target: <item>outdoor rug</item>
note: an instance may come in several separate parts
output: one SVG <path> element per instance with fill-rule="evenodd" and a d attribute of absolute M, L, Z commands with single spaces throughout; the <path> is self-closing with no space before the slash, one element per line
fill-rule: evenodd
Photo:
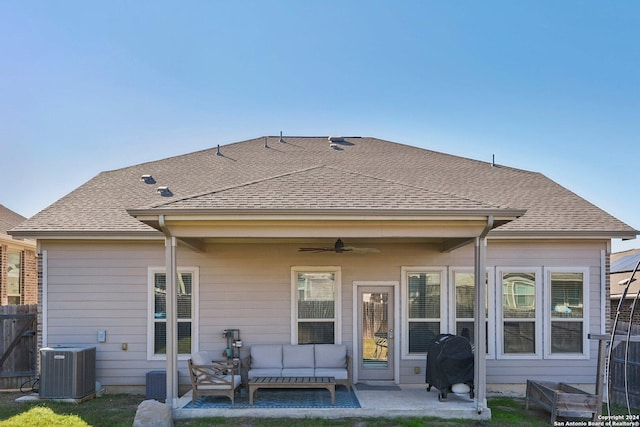
<path fill-rule="evenodd" d="M 226 409 L 267 408 L 357 408 L 361 407 L 353 391 L 348 391 L 343 387 L 337 387 L 335 393 L 335 405 L 331 404 L 330 393 L 325 389 L 259 389 L 253 405 L 249 405 L 248 392 L 244 387 L 235 398 L 235 403 L 231 404 L 230 399 L 222 396 L 200 396 L 195 403 L 190 402 L 183 409 Z"/>
<path fill-rule="evenodd" d="M 379 385 L 363 383 L 358 383 L 354 386 L 360 391 L 400 391 L 401 389 L 399 386 L 395 385 Z"/>

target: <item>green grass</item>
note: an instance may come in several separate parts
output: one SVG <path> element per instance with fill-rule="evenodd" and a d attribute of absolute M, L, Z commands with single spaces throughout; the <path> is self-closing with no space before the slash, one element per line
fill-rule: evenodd
<path fill-rule="evenodd" d="M 16 402 L 15 399 L 25 394 L 20 393 L 0 392 L 0 427 L 17 426 L 49 426 L 53 425 L 68 426 L 116 427 L 123 426 L 130 427 L 133 423 L 137 407 L 141 401 L 145 400 L 144 396 L 138 395 L 121 394 L 107 395 L 78 404 L 46 400 L 22 402 Z M 18 415 L 25 417 L 22 423 L 11 424 Z M 40 425 L 36 423 L 40 419 L 49 421 Z M 61 416 L 65 420 L 59 424 L 56 424 Z M 86 424 L 78 424 L 77 421 L 81 421 Z"/>
<path fill-rule="evenodd" d="M 356 418 L 334 419 L 306 418 L 299 419 L 265 418 L 223 418 L 223 417 L 176 420 L 175 427 L 280 427 L 284 425 L 288 427 L 421 427 L 425 426 L 444 427 L 509 427 L 513 426 L 536 427 L 550 426 L 550 413 L 533 406 L 527 411 L 523 399 L 499 397 L 487 399 L 492 412 L 492 419 L 488 421 L 458 420 L 447 420 L 427 417 L 415 418 Z M 14 402 L 22 393 L 0 392 L 0 427 L 28 426 L 115 427 L 132 425 L 138 405 L 146 398 L 141 395 L 117 394 L 106 394 L 101 397 L 77 404 L 45 400 L 25 402 Z M 613 407 L 612 414 L 626 414 L 626 409 Z"/>

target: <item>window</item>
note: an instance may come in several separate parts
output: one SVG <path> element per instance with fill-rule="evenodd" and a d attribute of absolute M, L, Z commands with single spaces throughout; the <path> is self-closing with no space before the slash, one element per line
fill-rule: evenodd
<path fill-rule="evenodd" d="M 540 276 L 538 269 L 530 270 L 503 270 L 499 272 L 501 287 L 501 302 L 500 306 L 501 320 L 501 355 L 506 357 L 513 356 L 539 357 L 541 347 L 540 338 L 541 334 L 540 309 L 541 293 L 537 282 Z"/>
<path fill-rule="evenodd" d="M 8 250 L 7 255 L 7 304 L 21 304 L 21 285 L 22 279 L 21 256 L 21 252 Z"/>
<path fill-rule="evenodd" d="M 407 335 L 405 353 L 409 355 L 425 354 L 429 343 L 442 331 L 443 294 L 442 296 L 443 269 L 430 269 L 420 270 L 416 268 L 403 268 L 403 290 L 405 294 Z"/>
<path fill-rule="evenodd" d="M 293 333 L 292 342 L 299 344 L 341 343 L 340 334 L 340 323 L 339 319 L 340 309 L 340 270 L 334 267 L 322 268 L 315 267 L 312 269 L 297 268 L 292 270 L 293 294 Z"/>
<path fill-rule="evenodd" d="M 452 271 L 453 293 L 452 301 L 454 305 L 453 311 L 455 329 L 454 334 L 468 337 L 473 347 L 475 345 L 474 327 L 475 325 L 475 300 L 476 296 L 475 281 L 475 275 L 472 270 L 464 269 L 455 269 Z M 485 276 L 485 316 L 486 350 L 487 354 L 494 354 L 495 340 L 489 338 L 490 324 L 494 323 L 489 318 L 488 312 L 493 312 L 491 295 L 493 287 L 490 282 L 490 276 L 487 272 Z"/>
<path fill-rule="evenodd" d="M 557 269 L 546 270 L 546 292 L 549 296 L 545 310 L 549 320 L 546 325 L 548 341 L 546 348 L 546 356 L 560 357 L 569 355 L 574 358 L 577 354 L 586 355 L 587 341 L 585 318 L 587 312 L 585 294 L 587 270 L 581 270 Z"/>
<path fill-rule="evenodd" d="M 195 351 L 193 339 L 197 334 L 195 320 L 197 316 L 197 303 L 196 299 L 198 283 L 198 270 L 194 268 L 178 268 L 176 284 L 178 352 L 179 355 L 187 356 Z M 164 268 L 149 268 L 149 287 L 150 315 L 149 346 L 149 358 L 163 358 L 166 354 L 166 313 L 167 309 L 166 300 L 166 274 Z"/>

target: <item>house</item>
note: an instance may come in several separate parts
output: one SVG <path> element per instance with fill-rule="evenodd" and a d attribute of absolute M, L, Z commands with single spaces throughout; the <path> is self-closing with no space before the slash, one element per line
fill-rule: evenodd
<path fill-rule="evenodd" d="M 42 260 L 42 345 L 93 345 L 97 347 L 97 380 L 112 390 L 144 390 L 146 372 L 167 369 L 167 404 L 175 405 L 177 395 L 189 387 L 185 361 L 194 350 L 226 351 L 225 328 L 239 329 L 242 358 L 254 343 L 346 343 L 353 360 L 353 382 L 386 381 L 402 384 L 424 384 L 427 344 L 439 333 L 467 334 L 475 347 L 475 399 L 479 413 L 486 407 L 486 390 L 523 390 L 527 379 L 556 380 L 592 387 L 596 380 L 597 346 L 587 334 L 605 332 L 608 297 L 607 271 L 612 238 L 634 239 L 638 231 L 539 173 L 469 159 L 369 137 L 268 137 L 258 138 L 102 173 L 11 231 L 14 236 L 37 239 Z"/>
<path fill-rule="evenodd" d="M 26 218 L 0 204 L 0 305 L 38 304 L 38 288 L 36 246 L 35 240 L 19 239 L 11 236 L 6 232 L 26 220 Z"/>
<path fill-rule="evenodd" d="M 637 298 L 640 291 L 640 271 L 634 272 L 640 261 L 640 249 L 632 249 L 611 254 L 610 279 L 611 315 L 611 319 L 614 321 L 619 309 L 618 321 L 629 323 L 631 314 L 631 307 L 635 298 Z M 634 323 L 640 321 L 640 307 L 635 306 L 633 318 Z M 626 294 L 621 304 L 621 301 L 626 289 Z M 629 283 L 633 274 L 633 280 L 631 284 Z"/>

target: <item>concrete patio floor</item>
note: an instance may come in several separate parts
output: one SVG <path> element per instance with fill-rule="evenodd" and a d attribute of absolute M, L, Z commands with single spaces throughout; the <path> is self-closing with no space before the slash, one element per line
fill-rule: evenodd
<path fill-rule="evenodd" d="M 435 417 L 449 419 L 462 419 L 485 420 L 491 419 L 491 411 L 487 407 L 481 414 L 477 413 L 474 402 L 467 394 L 462 396 L 449 393 L 447 400 L 440 402 L 438 398 L 438 391 L 434 388 L 428 392 L 425 385 L 400 385 L 398 390 L 358 390 L 358 384 L 353 386 L 355 394 L 359 401 L 361 408 L 323 408 L 311 409 L 289 408 L 245 408 L 239 409 L 201 408 L 187 409 L 183 408 L 191 401 L 191 390 L 179 399 L 178 408 L 174 410 L 174 418 L 179 419 L 209 417 L 248 417 L 271 418 L 303 418 L 307 417 L 334 418 L 380 417 L 388 418 L 403 417 Z"/>

